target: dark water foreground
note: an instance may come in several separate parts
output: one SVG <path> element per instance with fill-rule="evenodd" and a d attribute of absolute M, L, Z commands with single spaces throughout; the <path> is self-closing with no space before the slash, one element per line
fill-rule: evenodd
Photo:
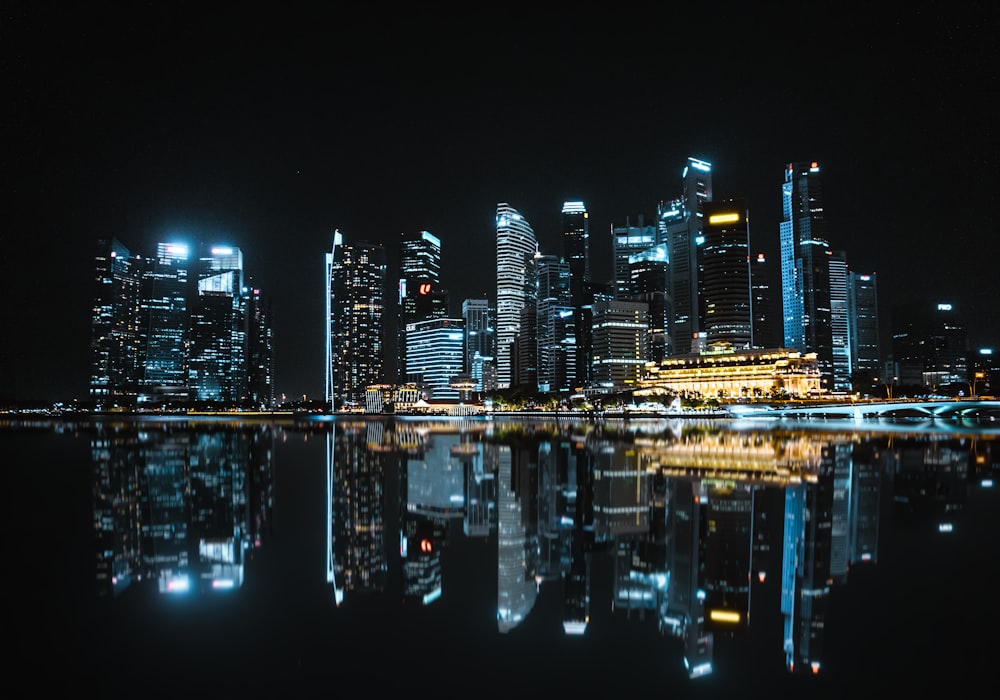
<path fill-rule="evenodd" d="M 8 602 L 11 611 L 9 681 L 30 690 L 116 697 L 326 697 L 337 694 L 393 692 L 498 697 L 542 693 L 731 697 L 742 694 L 813 697 L 975 688 L 991 679 L 998 615 L 993 593 L 998 563 L 997 431 L 986 426 L 649 420 L 613 423 L 478 420 L 339 419 L 311 424 L 207 421 L 51 421 L 0 424 L 0 445 L 10 486 Z"/>

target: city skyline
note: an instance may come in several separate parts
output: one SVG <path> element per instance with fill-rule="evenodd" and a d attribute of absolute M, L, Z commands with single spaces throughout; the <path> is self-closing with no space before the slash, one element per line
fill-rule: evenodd
<path fill-rule="evenodd" d="M 274 300 L 276 394 L 323 398 L 323 260 L 337 228 L 351 239 L 385 243 L 390 280 L 395 273 L 394 243 L 403 232 L 428 231 L 441 240 L 441 280 L 457 316 L 463 299 L 496 295 L 476 261 L 495 261 L 495 206 L 506 201 L 530 222 L 544 254 L 561 254 L 560 219 L 564 201 L 582 201 L 589 211 L 593 280 L 610 280 L 611 227 L 655 216 L 657 204 L 681 194 L 681 169 L 690 156 L 712 162 L 715 199 L 746 198 L 751 252 L 764 251 L 777 262 L 782 168 L 790 161 L 822 162 L 831 248 L 844 251 L 851 271 L 877 273 L 882 312 L 917 295 L 955 304 L 966 318 L 971 346 L 998 343 L 1000 292 L 996 283 L 994 191 L 998 136 L 985 106 L 997 90 L 994 8 L 985 4 L 971 18 L 925 9 L 853 19 L 811 10 L 794 22 L 762 9 L 737 31 L 741 17 L 677 18 L 676 31 L 706 38 L 698 53 L 699 77 L 684 83 L 682 48 L 634 32 L 636 16 L 595 23 L 576 17 L 556 26 L 543 19 L 513 34 L 517 21 L 449 37 L 364 20 L 289 41 L 284 21 L 269 29 L 205 16 L 197 26 L 165 9 L 159 17 L 136 17 L 132 30 L 105 34 L 99 16 L 53 15 L 25 8 L 8 23 L 5 73 L 14 88 L 4 170 L 7 198 L 2 284 L 11 308 L 4 322 L 3 365 L 15 370 L 0 389 L 3 398 L 57 400 L 87 397 L 93 242 L 112 235 L 145 252 L 178 235 L 240 247 L 255 283 Z M 800 66 L 780 44 L 786 35 L 807 37 L 801 52 L 816 54 Z M 580 50 L 556 49 L 571 38 Z M 512 31 L 508 42 L 489 41 Z"/>

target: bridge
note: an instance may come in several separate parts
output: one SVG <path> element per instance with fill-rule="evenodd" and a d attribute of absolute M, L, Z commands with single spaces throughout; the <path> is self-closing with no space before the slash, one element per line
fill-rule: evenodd
<path fill-rule="evenodd" d="M 1000 400 L 957 399 L 945 400 L 919 400 L 903 399 L 898 400 L 808 403 L 789 405 L 734 405 L 728 407 L 731 416 L 743 418 L 765 417 L 786 418 L 852 418 L 856 420 L 873 419 L 902 419 L 941 420 L 960 419 L 982 422 L 1000 422 Z"/>

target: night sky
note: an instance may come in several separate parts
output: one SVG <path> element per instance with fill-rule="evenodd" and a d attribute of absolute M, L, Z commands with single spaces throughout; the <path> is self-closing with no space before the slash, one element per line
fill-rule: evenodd
<path fill-rule="evenodd" d="M 441 15 L 379 5 L 377 13 L 358 10 L 310 14 L 180 2 L 45 8 L 40 3 L 6 3 L 0 23 L 3 78 L 3 169 L 1 398 L 64 400 L 87 397 L 93 248 L 97 238 L 115 236 L 136 253 L 153 254 L 157 241 L 179 238 L 240 246 L 253 283 L 273 299 L 278 394 L 321 398 L 323 385 L 323 262 L 337 228 L 350 240 L 384 242 L 392 281 L 399 233 L 426 229 L 442 239 L 443 277 L 457 315 L 466 296 L 495 296 L 495 208 L 506 201 L 529 218 L 544 252 L 560 254 L 559 226 L 562 201 L 582 199 L 589 209 L 594 279 L 610 280 L 611 226 L 653 220 L 658 202 L 681 194 L 681 170 L 690 155 L 712 162 L 714 198 L 747 198 L 752 249 L 777 257 L 782 169 L 790 161 L 818 160 L 823 170 L 831 246 L 845 251 L 852 270 L 877 273 L 882 315 L 898 302 L 915 298 L 951 302 L 965 315 L 972 345 L 1000 347 L 1000 228 L 998 224 L 1000 16 L 993 2 L 907 4 L 905 9 L 824 10 L 807 3 L 790 10 L 709 8 L 596 11 L 572 4 L 563 16 L 534 5 L 463 6 Z"/>

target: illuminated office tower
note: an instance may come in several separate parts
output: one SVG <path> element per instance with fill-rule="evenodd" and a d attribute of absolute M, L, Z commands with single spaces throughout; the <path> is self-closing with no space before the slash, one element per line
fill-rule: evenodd
<path fill-rule="evenodd" d="M 881 375 L 881 348 L 876 277 L 876 273 L 864 274 L 851 271 L 848 275 L 847 291 L 848 295 L 848 311 L 851 358 L 851 374 L 863 377 L 868 385 Z"/>
<path fill-rule="evenodd" d="M 805 353 L 816 353 L 821 375 L 821 390 L 831 390 L 833 378 L 833 341 L 831 323 L 831 301 L 827 228 L 824 212 L 822 181 L 818 163 L 814 161 L 809 163 L 790 163 L 785 167 L 782 191 L 783 218 L 780 224 L 781 273 L 785 347 Z"/>
<path fill-rule="evenodd" d="M 639 377 L 648 355 L 648 304 L 615 299 L 595 303 L 593 323 L 593 360 L 592 377 L 595 382 L 611 383 L 616 391 L 633 386 Z"/>
<path fill-rule="evenodd" d="M 672 309 L 667 291 L 669 282 L 669 266 L 667 246 L 661 243 L 629 257 L 630 293 L 628 299 L 648 304 L 649 336 L 649 361 L 659 362 L 671 354 L 671 346 L 669 328 Z"/>
<path fill-rule="evenodd" d="M 724 343 L 736 349 L 749 349 L 752 345 L 752 290 L 749 251 L 749 226 L 745 201 L 739 198 L 704 203 L 703 243 L 697 247 L 697 263 L 700 277 L 699 292 L 700 313 L 708 344 Z"/>
<path fill-rule="evenodd" d="M 397 375 L 402 381 L 406 375 L 405 357 L 406 343 L 405 330 L 408 324 L 429 318 L 440 318 L 450 315 L 448 291 L 440 287 L 441 245 L 440 239 L 425 230 L 414 233 L 401 233 L 398 292 Z"/>
<path fill-rule="evenodd" d="M 683 192 L 680 197 L 659 204 L 657 225 L 659 241 L 667 244 L 671 276 L 669 294 L 672 301 L 674 315 L 670 330 L 674 354 L 686 354 L 692 351 L 694 337 L 701 331 L 698 299 L 699 283 L 697 263 L 697 247 L 702 234 L 704 205 L 712 200 L 712 164 L 691 156 L 682 171 Z"/>
<path fill-rule="evenodd" d="M 568 201 L 563 204 L 562 213 L 564 258 L 569 267 L 572 303 L 575 307 L 582 303 L 582 296 L 584 285 L 590 281 L 589 230 L 589 215 L 583 202 L 577 201 Z"/>
<path fill-rule="evenodd" d="M 97 409 L 130 403 L 134 401 L 139 370 L 139 319 L 138 314 L 141 262 L 132 258 L 128 249 L 117 239 L 98 240 L 95 258 L 95 283 L 91 325 L 91 372 L 89 393 Z"/>
<path fill-rule="evenodd" d="M 657 244 L 657 230 L 655 226 L 644 224 L 644 217 L 640 214 L 637 220 L 637 225 L 632 226 L 627 218 L 624 226 L 612 226 L 612 249 L 614 269 L 614 298 L 625 300 L 630 299 L 632 294 L 632 286 L 630 268 L 630 258 L 646 251 Z"/>
<path fill-rule="evenodd" d="M 194 264 L 195 276 L 189 311 L 188 362 L 188 387 L 194 400 L 234 405 L 244 400 L 247 394 L 247 374 L 245 350 L 246 332 L 246 289 L 244 285 L 242 251 L 238 248 L 217 246 L 202 252 Z"/>
<path fill-rule="evenodd" d="M 260 288 L 251 288 L 247 297 L 247 366 L 249 403 L 254 407 L 265 409 L 273 408 L 275 404 L 274 366 L 274 343 L 272 321 L 272 311 L 270 299 L 262 295 Z"/>
<path fill-rule="evenodd" d="M 475 391 L 489 391 L 495 389 L 495 386 L 487 386 L 483 376 L 488 380 L 491 374 L 489 368 L 495 364 L 495 336 L 492 310 L 487 298 L 477 299 L 471 298 L 463 301 L 462 316 L 465 326 L 464 372 L 472 378 L 475 384 Z"/>
<path fill-rule="evenodd" d="M 567 392 L 576 386 L 576 367 L 577 363 L 575 321 L 575 311 L 571 301 L 571 268 L 569 263 L 553 255 L 537 255 L 534 260 L 534 272 L 536 283 L 537 389 L 544 392 Z"/>
<path fill-rule="evenodd" d="M 833 391 L 842 392 L 850 392 L 852 387 L 851 376 L 851 339 L 849 331 L 850 326 L 848 302 L 848 286 L 849 272 L 845 251 L 831 251 L 828 255 L 830 284 L 830 307 L 833 372 Z"/>
<path fill-rule="evenodd" d="M 144 371 L 140 382 L 142 386 L 140 401 L 165 400 L 187 400 L 189 394 L 187 388 L 188 375 L 187 355 L 189 250 L 186 244 L 161 242 L 157 246 L 156 258 L 148 260 L 142 278 L 139 322 L 142 336 Z"/>
<path fill-rule="evenodd" d="M 498 203 L 496 216 L 497 290 L 497 340 L 496 349 L 498 389 L 510 388 L 512 379 L 511 356 L 517 338 L 521 331 L 521 313 L 525 306 L 528 282 L 528 270 L 530 262 L 537 251 L 537 240 L 531 225 L 518 211 L 506 203 Z"/>
<path fill-rule="evenodd" d="M 573 359 L 575 366 L 573 371 L 578 385 L 583 385 L 589 378 L 589 361 L 591 337 L 590 322 L 591 318 L 590 309 L 593 300 L 588 293 L 591 285 L 591 277 L 589 247 L 589 214 L 584 203 L 580 201 L 565 201 L 562 210 L 563 258 L 569 265 L 571 287 L 570 292 L 571 304 L 574 309 L 576 355 Z"/>
<path fill-rule="evenodd" d="M 452 318 L 437 318 L 420 321 L 409 324 L 406 329 L 407 344 L 406 363 L 408 370 L 406 381 L 419 384 L 424 388 L 430 398 L 438 400 L 459 400 L 459 390 L 450 386 L 452 379 L 463 374 L 464 346 L 464 324 L 462 319 Z"/>
<path fill-rule="evenodd" d="M 334 234 L 332 251 L 326 254 L 326 401 L 334 410 L 346 405 L 364 405 L 367 385 L 383 382 L 383 343 L 384 291 L 386 270 L 385 253 L 382 245 L 365 241 L 346 243 L 339 229 Z"/>

